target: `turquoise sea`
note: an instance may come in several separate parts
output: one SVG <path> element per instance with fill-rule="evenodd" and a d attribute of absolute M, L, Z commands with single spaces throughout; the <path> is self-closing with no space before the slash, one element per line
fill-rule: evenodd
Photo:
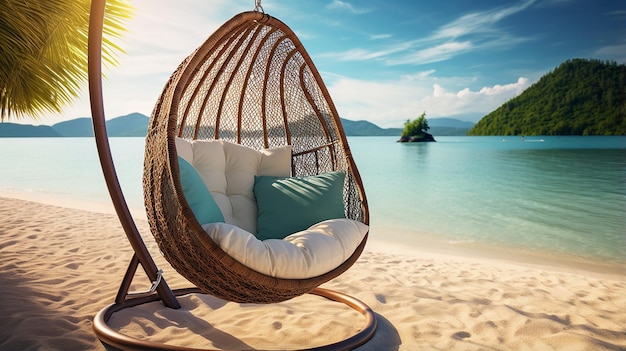
<path fill-rule="evenodd" d="M 373 238 L 405 245 L 417 245 L 416 237 L 428 237 L 453 244 L 484 243 L 529 250 L 537 250 L 623 264 L 626 260 L 626 137 L 528 137 L 523 141 L 517 137 L 437 137 L 438 143 L 404 144 L 395 142 L 396 137 L 350 137 L 349 143 L 362 176 L 370 207 Z M 0 189 L 44 193 L 54 196 L 101 202 L 109 202 L 93 138 L 0 138 Z M 130 207 L 143 208 L 142 186 L 143 138 L 111 138 L 111 145 L 121 184 Z"/>

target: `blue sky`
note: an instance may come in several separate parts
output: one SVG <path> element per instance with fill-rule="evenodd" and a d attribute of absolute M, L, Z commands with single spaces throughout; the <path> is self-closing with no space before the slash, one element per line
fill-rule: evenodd
<path fill-rule="evenodd" d="M 437 1 L 361 0 L 265 1 L 261 2 L 265 12 L 282 20 L 294 30 L 311 56 L 327 85 L 341 117 L 352 120 L 368 120 L 382 127 L 401 127 L 404 121 L 425 112 L 428 118 L 451 117 L 474 122 L 521 92 L 568 58 L 591 58 L 626 63 L 626 2 L 615 0 L 441 0 Z M 149 115 L 166 80 L 179 63 L 222 23 L 237 13 L 255 8 L 253 0 L 136 0 L 131 2 L 137 11 L 128 25 L 129 31 L 120 42 L 127 52 L 119 58 L 120 66 L 105 70 L 107 77 L 104 88 L 107 119 L 137 111 Z M 40 119 L 39 124 L 52 124 L 64 120 L 91 115 L 86 90 L 84 96 L 58 116 Z"/>

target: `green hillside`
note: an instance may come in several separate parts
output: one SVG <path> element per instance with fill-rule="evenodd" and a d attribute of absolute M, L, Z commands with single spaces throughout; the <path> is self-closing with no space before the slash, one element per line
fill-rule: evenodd
<path fill-rule="evenodd" d="M 574 59 L 565 62 L 549 73 L 545 75 L 536 83 L 483 118 L 469 131 L 469 135 L 626 135 L 626 65 L 596 60 Z"/>

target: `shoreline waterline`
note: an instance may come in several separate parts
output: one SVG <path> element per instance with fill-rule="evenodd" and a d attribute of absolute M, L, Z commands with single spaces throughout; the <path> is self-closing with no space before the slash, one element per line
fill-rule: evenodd
<path fill-rule="evenodd" d="M 596 258 L 583 257 L 556 251 L 512 246 L 499 243 L 473 242 L 452 242 L 437 236 L 415 231 L 407 231 L 403 234 L 411 238 L 410 243 L 389 239 L 379 239 L 376 233 L 383 234 L 391 232 L 397 229 L 373 226 L 370 231 L 370 248 L 392 254 L 402 252 L 409 254 L 425 254 L 440 255 L 470 259 L 488 260 L 529 267 L 538 268 L 567 273 L 583 273 L 589 276 L 609 278 L 617 280 L 626 280 L 626 262 L 620 262 L 612 260 L 604 260 Z"/>
<path fill-rule="evenodd" d="M 626 223 L 623 213 L 626 203 L 623 181 L 626 170 L 626 137 L 545 137 L 542 143 L 505 142 L 499 137 L 439 137 L 437 143 L 419 145 L 398 143 L 391 137 L 349 137 L 349 143 L 363 181 L 368 200 L 372 230 L 369 239 L 395 243 L 401 246 L 432 247 L 436 250 L 482 252 L 487 256 L 515 256 L 519 252 L 527 252 L 530 256 L 526 261 L 544 261 L 531 256 L 557 256 L 567 261 L 587 261 L 625 265 L 626 237 L 623 233 Z M 42 197 L 65 201 L 70 205 L 84 201 L 97 204 L 114 213 L 101 171 L 93 138 L 37 138 L 4 140 L 0 138 L 0 159 L 3 163 L 0 173 L 0 191 L 21 192 L 37 200 Z M 121 186 L 134 218 L 145 218 L 142 185 L 144 138 L 111 138 L 112 152 Z"/>
<path fill-rule="evenodd" d="M 567 273 L 574 273 L 592 277 L 603 278 L 621 281 L 626 281 L 626 263 L 599 260 L 575 256 L 553 251 L 530 249 L 483 242 L 452 242 L 443 238 L 425 233 L 380 225 L 372 225 L 366 250 L 374 252 L 381 252 L 389 254 L 405 254 L 418 257 L 435 259 L 442 256 L 448 259 L 472 260 L 483 261 L 487 260 L 509 265 L 536 268 Z M 102 201 L 48 193 L 0 188 L 0 199 L 15 199 L 70 209 L 105 214 L 115 214 L 114 205 L 109 201 Z M 128 206 L 135 221 L 147 221 L 146 214 L 143 208 Z M 408 239 L 405 241 L 396 239 L 400 236 Z M 151 233 L 142 233 L 143 236 Z M 393 236 L 388 235 L 393 232 Z"/>

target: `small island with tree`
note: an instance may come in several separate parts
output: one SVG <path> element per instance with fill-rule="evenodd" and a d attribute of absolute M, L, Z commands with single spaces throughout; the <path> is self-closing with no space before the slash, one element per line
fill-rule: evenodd
<path fill-rule="evenodd" d="M 427 121 L 425 112 L 423 112 L 420 117 L 417 118 L 412 121 L 408 119 L 404 124 L 404 128 L 401 137 L 397 142 L 434 142 L 436 141 L 432 135 L 426 132 L 430 129 Z"/>

